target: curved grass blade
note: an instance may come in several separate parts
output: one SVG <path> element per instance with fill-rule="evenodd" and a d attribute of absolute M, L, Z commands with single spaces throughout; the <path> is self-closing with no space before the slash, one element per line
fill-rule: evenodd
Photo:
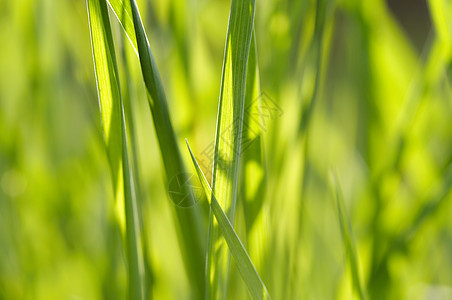
<path fill-rule="evenodd" d="M 111 168 L 115 185 L 123 184 L 123 190 L 125 218 L 125 233 L 129 281 L 129 299 L 143 299 L 143 262 L 141 236 L 138 218 L 138 213 L 132 173 L 129 163 L 127 144 L 127 136 L 123 106 L 121 95 L 115 54 L 107 7 L 105 0 L 87 0 L 88 13 L 97 85 L 104 135 Z M 115 190 L 117 199 L 120 197 L 116 185 Z M 120 180 L 115 181 L 116 177 Z M 122 173 L 118 171 L 122 169 Z"/>
<path fill-rule="evenodd" d="M 227 33 L 224 57 L 217 122 L 212 184 L 212 192 L 219 196 L 221 206 L 226 213 L 230 221 L 234 224 L 238 184 L 239 163 L 241 151 L 243 119 L 244 115 L 244 104 L 247 64 L 254 20 L 255 0 L 232 0 Z M 228 275 L 230 262 L 230 256 L 219 233 L 218 224 L 211 214 L 209 220 L 209 236 L 207 270 L 208 283 L 206 292 L 208 298 L 222 299 L 226 296 Z"/>
<path fill-rule="evenodd" d="M 359 272 L 359 263 L 355 244 L 351 227 L 350 222 L 345 212 L 343 201 L 343 196 L 339 181 L 335 175 L 334 178 L 334 183 L 336 195 L 336 201 L 342 236 L 347 255 L 350 265 L 354 287 L 357 293 L 362 300 L 366 299 L 365 293 L 361 283 Z"/>
<path fill-rule="evenodd" d="M 236 261 L 236 265 L 243 279 L 247 286 L 249 292 L 253 299 L 270 299 L 270 296 L 265 285 L 261 279 L 242 243 L 236 233 L 230 221 L 218 202 L 205 177 L 199 165 L 196 160 L 187 140 L 186 143 L 198 176 L 208 200 L 213 214 L 218 222 L 219 228 L 229 248 L 230 252 Z"/>
<path fill-rule="evenodd" d="M 123 15 L 126 21 L 132 15 L 138 53 L 143 77 L 147 93 L 155 130 L 166 175 L 166 181 L 169 182 L 174 178 L 178 178 L 180 182 L 189 182 L 189 178 L 184 166 L 177 142 L 177 139 L 170 118 L 165 94 L 158 70 L 153 56 L 135 0 L 130 0 L 130 6 L 123 3 L 121 8 L 115 1 L 113 8 L 118 9 L 120 8 L 126 12 Z M 192 286 L 195 297 L 201 295 L 205 285 L 205 279 L 203 270 L 205 249 L 205 245 L 204 241 L 205 233 L 201 223 L 200 207 L 196 205 L 197 200 L 187 184 L 183 184 L 180 191 L 185 197 L 184 207 L 176 206 L 175 210 L 178 222 L 178 236 L 182 250 L 182 254 L 187 274 Z M 127 35 L 133 32 L 128 21 L 122 25 L 126 30 Z M 129 37 L 133 45 L 133 39 L 130 35 Z M 117 16 L 121 15 L 116 11 Z"/>
<path fill-rule="evenodd" d="M 163 161 L 166 175 L 166 182 L 177 176 L 183 182 L 187 182 L 188 180 L 176 140 L 176 136 L 171 123 L 165 94 L 161 81 L 143 24 L 135 1 L 123 0 L 108 0 L 111 7 L 140 60 L 144 81 L 148 95 L 148 99 Z M 205 247 L 204 238 L 206 234 L 200 223 L 200 212 L 197 206 L 182 209 L 176 206 L 176 214 L 178 221 L 178 232 L 179 240 L 183 249 L 182 253 L 189 278 L 197 289 L 200 294 L 204 288 L 205 284 L 203 268 L 201 267 L 204 263 L 204 251 Z M 186 202 L 195 204 L 197 200 L 193 196 L 188 187 L 184 185 L 182 193 L 187 195 Z"/>

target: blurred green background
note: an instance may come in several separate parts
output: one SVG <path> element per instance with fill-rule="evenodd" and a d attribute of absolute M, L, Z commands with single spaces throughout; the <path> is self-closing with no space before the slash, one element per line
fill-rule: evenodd
<path fill-rule="evenodd" d="M 448 0 L 410 1 L 324 0 L 325 12 L 319 22 L 321 30 L 316 32 L 316 0 L 257 0 L 256 5 L 255 29 L 262 91 L 283 111 L 281 116 L 266 119 L 264 133 L 268 187 L 265 201 L 269 207 L 269 240 L 274 248 L 265 263 L 269 271 L 263 278 L 273 299 L 351 299 L 353 292 L 330 177 L 331 171 L 337 172 L 342 185 L 346 210 L 352 227 L 359 257 L 362 281 L 370 299 L 452 299 L 452 172 L 452 2 Z M 0 0 L 0 299 L 126 299 L 127 277 L 121 235 L 115 220 L 113 193 L 101 128 L 85 1 Z M 140 0 L 139 6 L 167 95 L 172 121 L 183 149 L 183 139 L 187 137 L 198 154 L 214 140 L 222 63 L 230 3 L 223 0 Z M 189 299 L 189 284 L 185 274 L 174 226 L 173 203 L 169 200 L 160 157 L 137 58 L 129 44 L 122 50 L 124 35 L 115 17 L 111 16 L 117 51 L 125 50 L 129 63 L 140 176 L 143 194 L 141 198 L 152 272 L 152 294 L 157 299 Z M 308 126 L 305 122 L 304 108 L 314 98 L 315 104 Z M 234 276 L 232 287 L 246 295 L 240 276 Z"/>

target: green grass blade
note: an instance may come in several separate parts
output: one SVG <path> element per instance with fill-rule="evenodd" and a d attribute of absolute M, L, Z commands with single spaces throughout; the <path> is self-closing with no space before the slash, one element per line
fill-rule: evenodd
<path fill-rule="evenodd" d="M 140 228 L 136 198 L 135 194 L 133 176 L 129 162 L 127 144 L 127 135 L 125 125 L 124 111 L 122 109 L 122 118 L 123 154 L 123 163 L 124 189 L 126 221 L 127 248 L 129 268 L 130 299 L 144 299 L 145 292 L 146 290 L 143 285 L 144 279 L 144 267 L 142 243 L 142 238 Z"/>
<path fill-rule="evenodd" d="M 111 171 L 114 190 L 117 205 L 123 205 L 123 195 L 122 197 L 123 183 L 121 169 L 121 155 L 122 149 L 120 113 L 119 106 L 120 93 L 116 83 L 112 84 L 115 79 L 115 71 L 108 65 L 113 63 L 106 60 L 113 59 L 101 51 L 105 46 L 107 36 L 107 32 L 104 27 L 103 15 L 101 11 L 101 5 L 96 1 L 87 1 L 88 13 L 91 33 L 92 53 L 94 60 L 100 111 L 104 137 L 107 148 L 107 153 Z M 123 219 L 123 209 L 119 208 L 120 213 Z"/>
<path fill-rule="evenodd" d="M 438 38 L 445 46 L 449 52 L 452 51 L 452 47 L 450 46 L 452 43 L 452 20 L 450 16 L 452 12 L 452 5 L 450 1 L 440 0 L 429 0 L 428 3 L 433 23 L 435 27 Z"/>
<path fill-rule="evenodd" d="M 242 243 L 236 233 L 230 221 L 218 202 L 205 177 L 199 165 L 196 160 L 187 140 L 187 146 L 189 151 L 198 176 L 211 207 L 211 210 L 217 221 L 222 234 L 225 239 L 230 251 L 236 262 L 236 265 L 242 277 L 248 288 L 249 292 L 254 299 L 271 299 L 265 285 L 261 279 L 248 254 Z"/>
<path fill-rule="evenodd" d="M 148 99 L 165 171 L 168 182 L 177 176 L 183 182 L 189 182 L 188 174 L 186 173 L 174 130 L 171 122 L 164 90 L 150 46 L 148 39 L 145 33 L 143 24 L 135 1 L 131 0 L 130 5 L 142 73 L 145 85 L 147 91 Z M 178 222 L 178 235 L 182 250 L 181 250 L 188 276 L 195 295 L 200 295 L 204 289 L 205 283 L 205 279 L 203 270 L 205 249 L 204 241 L 205 231 L 202 226 L 201 221 L 200 207 L 195 204 L 197 200 L 191 191 L 188 184 L 181 186 L 183 194 L 187 195 L 187 202 L 194 206 L 183 208 L 176 206 L 176 214 Z M 126 11 L 129 17 L 128 6 L 125 5 L 121 8 Z M 132 30 L 127 31 L 128 25 L 126 27 L 126 33 L 131 34 Z"/>
<path fill-rule="evenodd" d="M 132 83 L 130 74 L 126 44 L 126 42 L 127 43 L 122 35 L 121 42 L 121 60 L 123 69 L 122 92 L 122 96 L 127 130 L 126 132 L 129 138 L 126 140 L 130 141 L 130 158 L 134 180 L 134 186 L 137 202 L 137 208 L 139 212 L 143 212 L 143 205 L 145 198 L 145 192 L 143 191 L 141 182 L 139 157 L 138 148 L 139 147 L 136 132 L 136 128 L 134 111 L 134 107 L 132 101 L 133 96 L 132 89 Z M 150 265 L 147 235 L 147 229 L 143 217 L 143 213 L 138 214 L 140 229 L 143 237 L 142 242 L 144 269 L 144 298 L 148 300 L 152 286 L 152 270 Z"/>
<path fill-rule="evenodd" d="M 262 272 L 265 256 L 267 237 L 269 230 L 267 222 L 268 213 L 264 205 L 267 185 L 266 168 L 264 160 L 264 156 L 262 134 L 263 124 L 261 107 L 262 101 L 260 94 L 260 87 L 259 72 L 254 29 L 250 47 L 250 51 L 247 68 L 247 73 L 245 99 L 245 112 L 242 136 L 244 149 L 243 150 L 240 178 L 240 193 L 244 208 L 248 247 L 251 257 L 255 263 L 258 270 Z"/>
<path fill-rule="evenodd" d="M 336 201 L 341 231 L 342 236 L 347 255 L 350 265 L 354 287 L 361 300 L 366 299 L 364 290 L 361 283 L 359 272 L 359 262 L 350 222 L 345 212 L 343 200 L 343 196 L 339 181 L 338 181 L 337 177 L 334 177 L 334 183 L 336 195 Z"/>
<path fill-rule="evenodd" d="M 261 130 L 262 122 L 261 118 L 262 114 L 260 110 L 261 105 L 259 77 L 257 63 L 257 54 L 255 44 L 254 29 L 250 49 L 250 53 L 248 61 L 246 78 L 245 107 L 244 124 L 242 130 L 242 136 L 243 144 L 246 148 L 242 150 L 243 152 L 242 158 L 241 191 L 241 195 L 244 200 L 247 225 L 247 232 L 250 229 L 262 204 L 264 188 L 265 174 L 263 163 L 262 134 Z"/>
<path fill-rule="evenodd" d="M 136 36 L 135 31 L 132 15 L 132 9 L 131 11 L 130 1 L 126 0 L 107 0 L 109 4 L 117 18 L 119 22 L 123 28 L 127 37 L 132 45 L 136 53 L 138 53 L 137 46 Z"/>
<path fill-rule="evenodd" d="M 213 193 L 219 196 L 221 206 L 228 216 L 229 220 L 234 223 L 238 183 L 239 163 L 241 150 L 246 76 L 246 71 L 254 19 L 255 0 L 239 1 L 233 0 L 231 5 L 224 57 L 219 106 L 217 120 L 212 186 Z M 208 298 L 224 298 L 226 294 L 230 256 L 219 234 L 218 225 L 211 215 L 209 222 L 212 230 L 209 234 L 208 259 L 207 269 L 209 281 L 207 293 Z"/>
<path fill-rule="evenodd" d="M 143 264 L 141 237 L 132 172 L 129 163 L 127 144 L 127 136 L 123 106 L 120 89 L 115 53 L 106 2 L 102 0 L 87 0 L 88 11 L 94 61 L 98 92 L 104 131 L 109 157 L 113 172 L 122 167 L 122 175 L 124 191 L 125 223 L 126 230 L 125 234 L 129 276 L 129 299 L 143 299 L 143 275 L 144 271 Z"/>
<path fill-rule="evenodd" d="M 140 60 L 143 75 L 155 128 L 165 168 L 167 181 L 171 180 L 176 175 L 182 176 L 185 172 L 174 130 L 170 120 L 165 93 L 161 81 L 143 24 L 135 1 L 121 0 L 108 0 L 111 7 Z M 203 238 L 205 236 L 204 231 L 200 226 L 198 209 L 196 207 L 182 210 L 176 208 L 176 211 L 180 226 L 182 244 L 188 253 L 185 262 L 188 269 L 199 270 L 199 263 L 203 260 L 202 255 L 204 247 Z M 188 189 L 186 192 L 189 196 L 188 202 L 196 203 L 197 199 L 192 198 L 192 195 Z M 196 274 L 191 274 L 189 278 L 198 278 L 202 272 L 195 271 Z M 204 284 L 202 278 L 198 286 L 203 288 Z M 191 232 L 195 232 L 194 235 L 190 233 L 190 228 L 192 228 Z M 141 42 L 137 46 L 137 39 Z"/>

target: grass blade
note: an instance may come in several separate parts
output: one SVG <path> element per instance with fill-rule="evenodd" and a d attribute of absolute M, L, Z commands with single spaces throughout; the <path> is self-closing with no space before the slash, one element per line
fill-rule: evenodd
<path fill-rule="evenodd" d="M 107 0 L 109 4 L 117 18 L 119 22 L 123 28 L 127 37 L 132 45 L 136 53 L 138 54 L 136 37 L 131 8 L 130 1 L 126 0 Z"/>
<path fill-rule="evenodd" d="M 144 271 L 143 262 L 141 236 L 138 217 L 138 213 L 132 173 L 129 163 L 126 126 L 123 106 L 120 89 L 115 53 L 106 2 L 102 0 L 87 0 L 88 11 L 91 35 L 93 54 L 99 99 L 104 131 L 113 177 L 117 176 L 123 180 L 125 220 L 125 233 L 129 281 L 129 299 L 143 299 L 143 275 Z M 115 173 L 122 168 L 122 173 Z"/>
<path fill-rule="evenodd" d="M 262 105 L 262 100 L 260 94 L 260 82 L 254 29 L 250 47 L 250 51 L 247 68 L 247 73 L 245 99 L 245 112 L 242 139 L 243 152 L 240 177 L 241 177 L 240 195 L 244 206 L 246 228 L 248 247 L 251 257 L 255 263 L 258 270 L 262 273 L 264 261 L 268 230 L 268 224 L 267 222 L 268 212 L 265 207 L 264 202 L 266 194 L 267 181 L 264 157 L 262 134 L 263 126 L 262 113 L 261 109 Z"/>
<path fill-rule="evenodd" d="M 187 146 L 189 151 L 198 176 L 211 207 L 211 210 L 217 221 L 222 234 L 225 239 L 230 251 L 236 262 L 237 267 L 242 277 L 248 288 L 249 292 L 254 299 L 270 299 L 270 296 L 266 288 L 243 245 L 236 233 L 230 221 L 218 202 L 205 177 L 199 165 L 196 160 L 187 140 Z"/>
<path fill-rule="evenodd" d="M 226 213 L 230 221 L 234 224 L 238 182 L 239 164 L 241 149 L 246 76 L 246 70 L 253 27 L 255 0 L 239 1 L 233 0 L 231 6 L 223 64 L 223 69 L 220 94 L 220 99 L 217 118 L 216 136 L 214 158 L 212 185 L 212 191 L 219 196 L 221 206 Z M 209 225 L 209 237 L 207 269 L 209 281 L 207 288 L 207 298 L 224 298 L 226 294 L 230 256 L 219 234 L 217 221 L 210 214 Z"/>
<path fill-rule="evenodd" d="M 343 201 L 343 196 L 339 181 L 335 175 L 334 179 L 334 183 L 336 195 L 336 201 L 338 212 L 342 236 L 347 255 L 350 265 L 354 287 L 357 293 L 362 300 L 366 299 L 364 290 L 361 283 L 359 272 L 359 263 L 355 244 L 351 227 L 350 222 L 345 212 Z"/>
<path fill-rule="evenodd" d="M 125 11 L 126 20 L 132 16 L 142 73 L 147 93 L 155 130 L 166 175 L 166 179 L 168 182 L 177 176 L 181 182 L 188 182 L 189 179 L 184 166 L 177 142 L 177 139 L 171 122 L 164 90 L 150 46 L 148 39 L 145 33 L 143 24 L 135 0 L 130 0 L 130 14 L 129 11 L 129 6 L 123 2 L 122 11 Z M 197 200 L 186 183 L 181 188 L 186 197 L 186 201 L 192 206 L 182 208 L 177 205 L 175 209 L 178 222 L 178 235 L 182 250 L 181 250 L 187 272 L 195 297 L 200 295 L 204 288 L 205 277 L 203 273 L 204 257 L 204 242 L 205 232 L 201 225 L 201 220 L 200 207 L 195 205 Z M 131 35 L 133 32 L 128 21 L 124 26 L 126 33 Z M 113 9 L 120 9 L 119 5 L 114 1 Z M 133 37 L 129 37 L 133 45 Z"/>
<path fill-rule="evenodd" d="M 139 147 L 136 132 L 136 128 L 134 110 L 132 99 L 133 98 L 131 76 L 130 76 L 126 42 L 123 36 L 121 36 L 121 59 L 123 70 L 122 77 L 122 95 L 125 117 L 128 139 L 130 142 L 130 157 L 135 186 L 134 186 L 137 202 L 137 207 L 138 211 L 143 212 L 143 208 L 145 199 L 145 193 L 142 188 L 140 172 L 140 168 L 138 148 Z M 152 271 L 149 258 L 149 250 L 146 246 L 148 243 L 147 236 L 147 229 L 143 218 L 143 213 L 138 214 L 140 228 L 143 238 L 142 242 L 143 248 L 144 274 L 144 298 L 148 300 L 152 286 Z"/>

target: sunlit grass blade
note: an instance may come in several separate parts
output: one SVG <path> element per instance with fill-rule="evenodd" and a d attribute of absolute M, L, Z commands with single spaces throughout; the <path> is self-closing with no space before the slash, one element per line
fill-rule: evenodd
<path fill-rule="evenodd" d="M 180 153 L 175 133 L 171 123 L 164 90 L 142 21 L 135 1 L 123 0 L 109 0 L 110 5 L 133 47 L 139 57 L 155 129 L 165 170 L 167 183 L 177 176 L 184 182 L 188 180 L 179 177 L 186 177 L 185 168 Z M 175 207 L 178 223 L 178 235 L 181 246 L 181 251 L 186 269 L 195 295 L 200 295 L 204 289 L 205 283 L 205 278 L 203 270 L 205 241 L 204 243 L 205 230 L 201 227 L 199 209 L 195 204 L 197 200 L 188 189 L 188 185 L 182 185 L 183 193 L 187 195 L 187 202 L 195 206 L 187 208 Z"/>
<path fill-rule="evenodd" d="M 167 182 L 177 177 L 181 182 L 188 182 L 189 179 L 185 169 L 179 149 L 176 136 L 170 118 L 166 97 L 163 87 L 144 27 L 135 0 L 130 0 L 130 5 L 137 44 L 137 48 L 144 82 L 146 89 L 151 112 L 153 118 L 154 126 L 166 175 Z M 204 244 L 205 231 L 201 225 L 201 220 L 200 207 L 195 204 L 197 200 L 189 188 L 188 184 L 181 185 L 181 192 L 187 196 L 183 207 L 175 206 L 176 214 L 178 222 L 178 235 L 181 247 L 181 252 L 192 288 L 195 296 L 201 294 L 204 289 L 205 278 L 203 273 L 205 242 Z M 124 4 L 123 8 L 129 17 L 128 7 Z M 129 27 L 124 25 L 126 32 Z M 129 34 L 131 34 L 131 29 L 129 29 Z"/>
<path fill-rule="evenodd" d="M 249 292 L 254 299 L 270 299 L 270 296 L 266 288 L 243 245 L 236 233 L 230 221 L 218 202 L 205 177 L 199 165 L 196 160 L 187 140 L 187 146 L 189 151 L 198 176 L 210 205 L 213 214 L 218 223 L 219 228 L 236 263 L 236 265 L 242 277 L 248 288 Z"/>
<path fill-rule="evenodd" d="M 234 224 L 238 184 L 239 164 L 241 152 L 246 76 L 246 70 L 253 27 L 255 0 L 232 0 L 224 55 L 219 104 L 218 109 L 212 183 L 212 192 L 219 196 L 221 206 L 226 213 L 230 221 Z M 207 289 L 207 297 L 216 299 L 225 297 L 227 289 L 227 284 L 230 256 L 219 234 L 217 221 L 210 215 L 207 273 L 208 282 Z"/>
<path fill-rule="evenodd" d="M 342 192 L 338 178 L 334 174 L 334 184 L 336 201 L 338 214 L 342 237 L 346 252 L 349 260 L 353 283 L 356 291 L 361 300 L 366 299 L 365 292 L 362 286 L 360 276 L 359 266 L 359 262 L 356 248 L 354 240 L 350 222 L 345 212 L 343 200 L 343 196 Z"/>
<path fill-rule="evenodd" d="M 143 262 L 141 237 L 132 171 L 129 162 L 125 119 L 115 54 L 107 7 L 105 0 L 87 0 L 88 12 L 94 61 L 98 92 L 103 128 L 113 175 L 123 180 L 123 190 L 125 218 L 125 238 L 129 276 L 129 299 L 143 299 Z M 122 173 L 115 173 L 122 169 Z"/>
<path fill-rule="evenodd" d="M 115 14 L 117 18 L 124 30 L 126 35 L 127 36 L 135 51 L 138 55 L 136 35 L 132 15 L 131 5 L 129 0 L 107 0 L 110 6 Z"/>
<path fill-rule="evenodd" d="M 452 5 L 450 1 L 440 0 L 430 0 L 426 2 L 428 2 L 433 22 L 439 39 L 444 45 L 447 49 L 449 60 L 451 55 L 452 47 L 452 19 L 449 17 L 452 13 Z"/>
<path fill-rule="evenodd" d="M 243 160 L 241 165 L 240 182 L 240 197 L 244 207 L 248 247 L 251 256 L 257 268 L 262 274 L 265 256 L 266 244 L 269 230 L 268 225 L 268 212 L 264 204 L 265 200 L 267 185 L 267 178 L 263 147 L 263 134 L 262 105 L 262 101 L 260 93 L 260 82 L 254 29 L 250 47 L 250 52 L 248 60 L 246 79 L 245 106 L 244 122 L 242 132 Z"/>
<path fill-rule="evenodd" d="M 441 75 L 445 75 L 444 77 L 448 78 L 450 86 L 452 71 L 452 18 L 450 17 L 452 14 L 452 4 L 450 1 L 440 0 L 430 0 L 428 1 L 431 17 L 435 28 L 436 36 L 437 52 L 433 58 L 438 61 L 431 65 L 433 70 L 439 70 Z M 435 72 L 429 72 L 428 75 L 431 82 L 438 82 L 438 77 L 435 76 Z"/>
<path fill-rule="evenodd" d="M 138 149 L 138 143 L 136 130 L 134 104 L 132 101 L 132 88 L 131 75 L 129 69 L 128 55 L 127 50 L 132 49 L 127 47 L 125 39 L 121 38 L 121 60 L 123 68 L 122 91 L 122 95 L 126 124 L 128 140 L 129 139 L 131 167 L 134 179 L 137 208 L 140 213 L 138 213 L 139 223 L 142 236 L 142 243 L 144 267 L 144 299 L 148 299 L 149 297 L 152 286 L 152 270 L 150 265 L 147 235 L 147 229 L 143 217 L 143 205 L 145 198 L 145 193 L 142 188 L 140 173 L 140 167 Z"/>
<path fill-rule="evenodd" d="M 142 236 L 141 233 L 138 215 L 139 213 L 136 200 L 135 192 L 135 188 L 132 171 L 129 162 L 127 144 L 127 135 L 125 125 L 124 112 L 122 108 L 122 118 L 123 154 L 123 175 L 125 179 L 124 184 L 125 209 L 126 219 L 126 233 L 129 274 L 130 288 L 130 299 L 144 299 L 145 292 L 147 289 L 143 286 L 144 280 L 144 269 Z"/>

